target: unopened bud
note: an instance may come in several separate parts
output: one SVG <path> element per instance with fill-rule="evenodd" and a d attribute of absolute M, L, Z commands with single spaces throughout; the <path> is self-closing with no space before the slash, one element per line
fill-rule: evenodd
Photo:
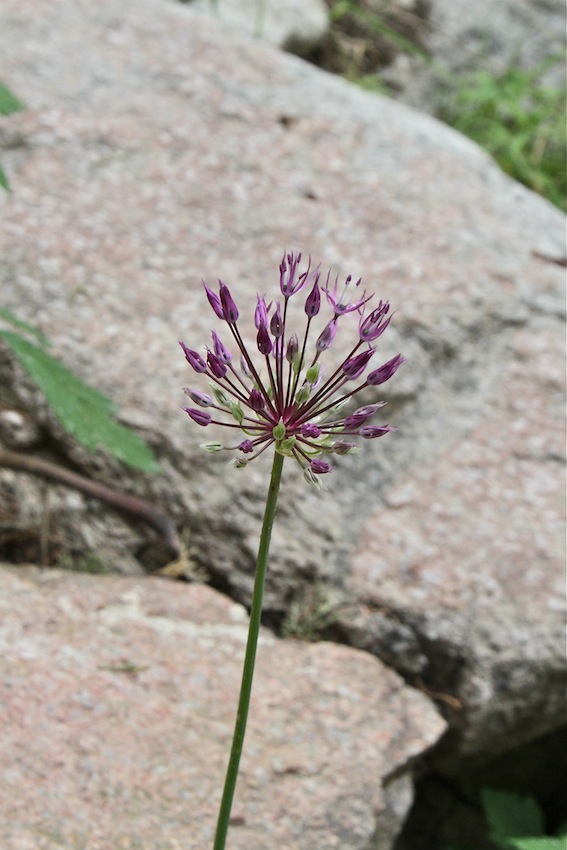
<path fill-rule="evenodd" d="M 278 423 L 272 430 L 272 434 L 275 440 L 279 442 L 279 441 L 283 440 L 286 434 L 286 428 L 284 423 L 281 418 Z"/>
<path fill-rule="evenodd" d="M 207 407 L 213 405 L 213 400 L 211 396 L 207 394 L 200 391 L 194 390 L 188 387 L 184 387 L 183 392 L 195 403 L 202 407 Z"/>
<path fill-rule="evenodd" d="M 321 364 L 317 363 L 307 369 L 306 374 L 306 381 L 312 385 L 316 383 L 319 377 L 320 369 L 320 365 Z"/>

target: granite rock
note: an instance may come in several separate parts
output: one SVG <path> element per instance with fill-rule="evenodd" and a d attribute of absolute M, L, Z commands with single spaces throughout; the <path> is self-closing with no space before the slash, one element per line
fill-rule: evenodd
<path fill-rule="evenodd" d="M 197 850 L 211 844 L 232 729 L 248 620 L 244 608 L 203 585 L 181 585 L 161 579 L 105 578 L 20 567 L 13 571 L 1 569 L 0 683 L 2 712 L 0 755 L 3 791 L 0 801 L 0 844 L 13 850 L 130 847 Z M 234 806 L 230 841 L 235 850 L 264 850 L 267 846 L 303 850 L 390 848 L 411 800 L 410 763 L 437 740 L 445 725 L 429 701 L 367 653 L 329 643 L 316 645 L 276 639 L 267 632 L 261 633 L 251 719 Z"/>
<path fill-rule="evenodd" d="M 175 519 L 214 584 L 248 604 L 269 461 L 257 460 L 245 473 L 227 472 L 224 460 L 197 452 L 202 437 L 179 410 L 189 376 L 176 339 L 200 348 L 209 338 L 212 315 L 202 296 L 200 278 L 228 282 L 242 310 L 275 283 L 283 249 L 301 250 L 344 274 L 360 275 L 398 310 L 382 346 L 384 360 L 402 350 L 408 361 L 388 387 L 390 422 L 401 430 L 351 458 L 340 459 L 326 495 L 308 490 L 291 465 L 285 471 L 266 594 L 267 614 L 276 622 L 317 581 L 336 606 L 341 637 L 377 654 L 446 705 L 455 734 L 452 753 L 485 758 L 564 724 L 561 643 L 556 641 L 563 619 L 557 587 L 563 572 L 563 395 L 565 218 L 556 208 L 510 179 L 475 145 L 425 114 L 361 90 L 258 42 L 227 32 L 186 7 L 150 0 L 89 3 L 84 0 L 4 0 L 0 12 L 0 77 L 29 106 L 27 111 L 2 120 L 0 154 L 14 191 L 0 198 L 1 303 L 26 321 L 37 323 L 53 342 L 52 352 L 120 405 L 120 417 L 148 437 L 161 461 L 162 476 L 133 475 L 102 452 L 90 456 L 68 437 L 5 350 L 0 380 L 9 407 L 30 416 L 44 438 L 42 450 L 102 480 L 152 499 Z M 152 532 L 137 525 L 132 548 Z"/>

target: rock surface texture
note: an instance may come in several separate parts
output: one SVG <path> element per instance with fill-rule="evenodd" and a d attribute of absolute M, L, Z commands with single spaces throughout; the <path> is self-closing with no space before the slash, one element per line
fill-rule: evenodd
<path fill-rule="evenodd" d="M 321 42 L 329 28 L 329 13 L 324 0 L 288 0 L 284 3 L 267 0 L 222 0 L 218 3 L 213 0 L 191 0 L 190 9 L 214 18 L 224 26 L 241 32 L 251 37 L 256 37 L 277 47 L 299 55 L 307 53 Z"/>
<path fill-rule="evenodd" d="M 266 598 L 269 615 L 277 621 L 317 581 L 337 607 L 337 629 L 345 640 L 374 653 L 440 701 L 453 728 L 442 758 L 449 771 L 462 757 L 486 761 L 563 725 L 563 404 L 565 218 L 556 208 L 506 177 L 475 145 L 431 118 L 386 98 L 370 95 L 299 60 L 227 31 L 183 6 L 152 0 L 89 3 L 84 0 L 4 0 L 0 8 L 0 77 L 29 107 L 2 121 L 0 155 L 14 192 L 1 198 L 1 305 L 40 327 L 53 341 L 53 353 L 120 404 L 122 419 L 149 437 L 164 471 L 160 476 L 133 475 L 101 453 L 90 457 L 66 435 L 5 350 L 0 377 L 6 405 L 31 420 L 39 449 L 98 478 L 156 501 L 187 533 L 196 558 L 219 588 L 248 603 L 268 465 L 260 459 L 244 472 L 227 471 L 225 460 L 198 453 L 202 437 L 181 412 L 181 387 L 193 379 L 177 347 L 178 337 L 196 349 L 208 343 L 214 318 L 203 297 L 200 280 L 220 277 L 230 285 L 243 313 L 252 313 L 256 292 L 274 292 L 283 249 L 301 250 L 344 274 L 363 275 L 367 286 L 399 310 L 381 348 L 385 359 L 401 351 L 408 360 L 384 393 L 397 433 L 339 461 L 325 495 L 307 489 L 294 468 L 285 469 Z M 111 562 L 131 572 L 152 532 L 127 523 L 107 509 L 54 488 L 56 522 L 67 531 L 78 514 L 82 547 L 109 545 Z M 15 473 L 2 473 L 3 490 L 16 505 L 37 505 L 25 522 L 41 525 L 44 510 L 36 481 Z"/>
<path fill-rule="evenodd" d="M 83 576 L 23 568 L 0 571 L 1 627 L 0 690 L 1 694 L 0 765 L 3 791 L 0 800 L 0 844 L 5 849 L 50 848 L 93 850 L 127 847 L 194 850 L 210 847 L 232 729 L 247 624 L 246 609 L 202 585 L 179 586 L 165 580 Z M 265 850 L 269 847 L 296 850 L 390 848 L 411 799 L 410 761 L 436 740 L 444 723 L 427 699 L 368 654 L 332 643 L 312 644 L 279 640 L 264 632 L 261 638 L 253 714 L 234 808 L 230 844 L 236 850 Z"/>

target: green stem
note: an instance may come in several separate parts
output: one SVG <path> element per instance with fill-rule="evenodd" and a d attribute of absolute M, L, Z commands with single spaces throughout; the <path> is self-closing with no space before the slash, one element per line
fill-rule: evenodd
<path fill-rule="evenodd" d="M 214 850 L 224 850 L 245 735 L 253 678 L 259 631 L 261 620 L 263 594 L 272 528 L 276 509 L 284 456 L 275 451 L 259 546 L 247 641 L 236 720 L 231 750 L 217 823 L 214 845 Z"/>

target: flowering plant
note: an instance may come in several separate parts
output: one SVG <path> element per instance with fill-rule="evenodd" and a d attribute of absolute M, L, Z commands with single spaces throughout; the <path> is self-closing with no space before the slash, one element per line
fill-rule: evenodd
<path fill-rule="evenodd" d="M 337 415 L 341 406 L 365 387 L 380 385 L 389 379 L 404 360 L 399 354 L 368 374 L 363 382 L 351 389 L 351 384 L 362 376 L 375 352 L 374 342 L 383 334 L 391 320 L 389 303 L 382 301 L 365 317 L 365 307 L 372 297 L 360 290 L 361 280 L 354 282 L 348 277 L 341 287 L 336 279 L 331 289 L 328 274 L 326 284 L 320 288 L 320 267 L 300 272 L 301 255 L 289 253 L 280 263 L 280 289 L 284 301 L 267 304 L 264 297 L 258 295 L 254 318 L 257 335 L 257 348 L 264 361 L 267 380 L 263 379 L 238 330 L 239 311 L 227 286 L 219 280 L 219 295 L 204 284 L 207 297 L 215 314 L 228 325 L 240 354 L 240 370 L 235 369 L 232 355 L 216 332 L 212 330 L 212 348 L 207 348 L 206 358 L 181 342 L 186 359 L 195 371 L 206 375 L 212 381 L 212 395 L 187 387 L 185 392 L 197 407 L 183 407 L 193 421 L 202 426 L 213 423 L 242 432 L 244 439 L 229 448 L 241 453 L 232 463 L 242 468 L 272 445 L 279 454 L 295 458 L 310 483 L 319 484 L 319 475 L 331 472 L 332 466 L 325 457 L 350 453 L 357 449 L 351 438 L 357 436 L 368 439 L 382 436 L 392 430 L 389 426 L 368 424 L 385 402 L 363 406 L 344 418 Z M 340 366 L 323 382 L 320 357 L 334 342 L 340 320 L 348 314 L 358 319 L 357 340 Z M 304 305 L 306 321 L 301 341 L 295 332 L 287 336 L 288 305 L 291 298 L 303 289 L 309 290 Z M 309 353 L 308 340 L 313 321 L 321 309 L 321 290 L 331 308 L 331 315 Z M 209 451 L 221 451 L 226 448 L 219 442 L 212 441 L 202 446 Z"/>
<path fill-rule="evenodd" d="M 307 481 L 321 488 L 321 476 L 332 472 L 331 456 L 348 454 L 358 450 L 353 438 L 374 439 L 395 430 L 386 424 L 376 425 L 369 423 L 386 402 L 380 401 L 360 407 L 344 417 L 339 409 L 364 389 L 386 383 L 404 361 L 400 354 L 364 375 L 376 350 L 375 344 L 391 322 L 390 304 L 381 300 L 369 313 L 366 308 L 373 296 L 367 296 L 361 281 L 348 276 L 342 285 L 328 273 L 322 286 L 320 267 L 301 269 L 301 254 L 287 253 L 279 266 L 281 299 L 269 303 L 258 294 L 254 315 L 259 366 L 246 346 L 238 327 L 239 311 L 228 287 L 220 280 L 218 294 L 203 283 L 209 304 L 217 317 L 227 325 L 239 355 L 238 369 L 231 352 L 213 329 L 211 345 L 204 355 L 180 342 L 185 358 L 194 371 L 209 378 L 212 394 L 188 387 L 183 390 L 196 406 L 183 408 L 192 420 L 200 426 L 219 425 L 239 434 L 237 443 L 227 446 L 215 440 L 202 445 L 208 452 L 235 451 L 234 465 L 241 469 L 273 445 L 275 452 L 259 547 L 247 645 L 235 731 L 215 836 L 214 850 L 224 850 L 248 714 L 262 606 L 263 590 L 271 535 L 284 457 L 293 458 L 300 466 Z M 321 360 L 337 336 L 339 322 L 346 323 L 348 318 L 356 320 L 356 336 L 341 364 L 325 379 Z M 306 292 L 302 335 L 287 332 L 290 300 L 301 291 Z M 330 311 L 312 346 L 308 342 L 325 300 Z"/>

